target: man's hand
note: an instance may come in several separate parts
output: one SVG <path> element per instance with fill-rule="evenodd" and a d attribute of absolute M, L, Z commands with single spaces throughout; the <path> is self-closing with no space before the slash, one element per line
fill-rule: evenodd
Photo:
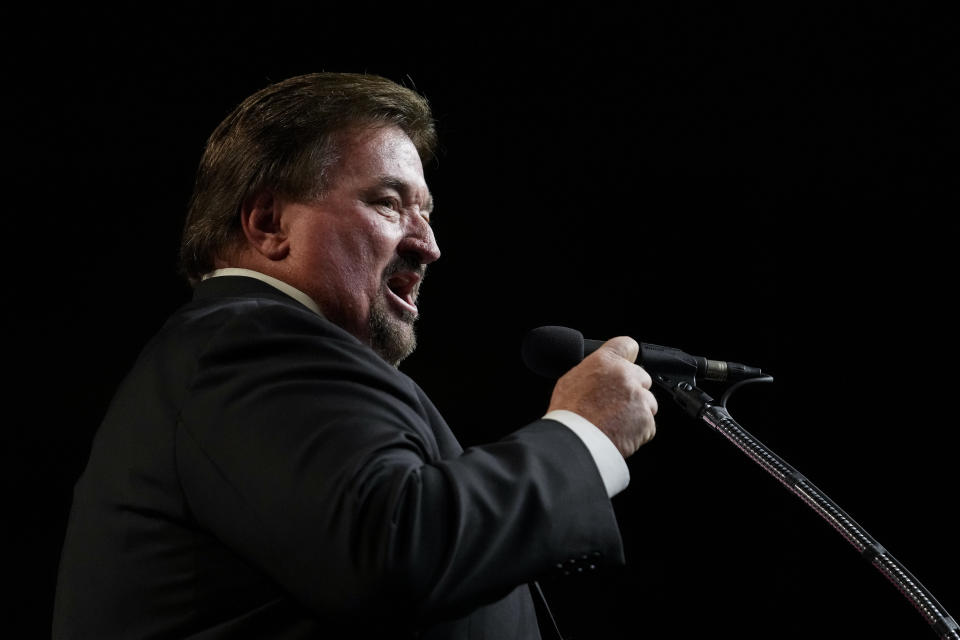
<path fill-rule="evenodd" d="M 553 391 L 548 411 L 563 409 L 575 412 L 591 422 L 607 435 L 625 458 L 630 456 L 641 446 L 653 438 L 656 428 L 654 419 L 658 406 L 656 399 L 650 390 L 652 382 L 650 374 L 634 363 L 639 353 L 639 344 L 630 337 L 616 337 L 605 343 L 557 381 Z"/>

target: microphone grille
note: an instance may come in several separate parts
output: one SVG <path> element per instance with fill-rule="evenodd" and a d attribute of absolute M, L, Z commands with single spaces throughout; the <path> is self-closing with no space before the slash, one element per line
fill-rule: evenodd
<path fill-rule="evenodd" d="M 542 326 L 528 332 L 524 338 L 521 350 L 523 362 L 533 372 L 544 377 L 557 379 L 584 359 L 584 339 L 582 334 L 575 329 L 559 326 Z"/>

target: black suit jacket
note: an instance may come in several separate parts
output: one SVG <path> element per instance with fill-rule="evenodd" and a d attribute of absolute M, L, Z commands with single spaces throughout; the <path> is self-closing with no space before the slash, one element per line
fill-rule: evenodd
<path fill-rule="evenodd" d="M 526 584 L 561 564 L 585 557 L 592 564 L 624 561 L 614 513 L 590 454 L 576 435 L 555 421 L 539 420 L 494 443 L 463 451 L 436 409 L 416 384 L 346 332 L 265 283 L 245 277 L 217 277 L 198 284 L 193 301 L 174 314 L 144 350 L 119 389 L 96 436 L 87 468 L 77 483 L 60 566 L 53 626 L 54 638 L 336 638 L 341 637 L 538 638 L 534 611 Z"/>

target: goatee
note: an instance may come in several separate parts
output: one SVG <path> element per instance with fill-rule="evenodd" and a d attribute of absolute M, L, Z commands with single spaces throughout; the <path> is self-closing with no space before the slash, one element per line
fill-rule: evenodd
<path fill-rule="evenodd" d="M 416 349 L 416 338 L 414 326 L 416 319 L 416 315 L 405 311 L 399 318 L 392 309 L 387 308 L 386 301 L 381 298 L 371 309 L 368 322 L 370 334 L 371 348 L 382 358 L 393 366 L 397 366 Z"/>
<path fill-rule="evenodd" d="M 384 296 L 380 296 L 374 302 L 370 310 L 368 325 L 371 346 L 376 353 L 391 365 L 396 366 L 413 352 L 417 345 L 414 325 L 417 319 L 417 313 L 409 311 L 398 311 L 392 308 Z M 388 288 L 388 280 L 395 274 L 405 271 L 416 272 L 420 277 L 412 296 L 415 301 L 426 272 L 426 266 L 422 264 L 413 256 L 404 255 L 399 257 L 386 268 L 382 279 L 384 288 Z"/>

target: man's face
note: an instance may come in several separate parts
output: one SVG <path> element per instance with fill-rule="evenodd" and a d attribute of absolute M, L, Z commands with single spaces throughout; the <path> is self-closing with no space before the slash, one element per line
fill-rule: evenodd
<path fill-rule="evenodd" d="M 426 266 L 441 256 L 428 220 L 433 205 L 417 150 L 407 135 L 399 128 L 388 126 L 361 130 L 347 135 L 340 146 L 340 159 L 329 181 L 329 187 L 321 199 L 312 203 L 282 202 L 282 221 L 290 241 L 286 280 L 315 300 L 326 317 L 372 347 L 384 359 L 396 365 L 416 348 L 414 325 L 418 312 L 415 302 Z"/>

